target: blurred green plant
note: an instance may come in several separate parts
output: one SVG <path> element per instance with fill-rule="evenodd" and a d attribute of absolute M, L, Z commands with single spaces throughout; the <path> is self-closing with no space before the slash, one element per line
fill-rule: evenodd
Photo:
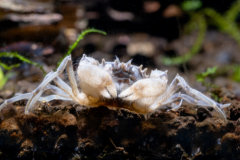
<path fill-rule="evenodd" d="M 184 11 L 193 11 L 202 7 L 202 2 L 199 0 L 184 0 L 186 1 L 182 2 L 181 7 Z"/>
<path fill-rule="evenodd" d="M 240 82 L 240 66 L 238 65 L 234 67 L 232 67 L 233 71 L 233 73 L 231 77 L 231 79 L 237 82 Z"/>
<path fill-rule="evenodd" d="M 43 70 L 43 66 L 37 63 L 33 62 L 30 60 L 22 56 L 16 52 L 0 52 L 0 57 L 16 58 L 17 58 L 23 62 L 33 65 L 34 65 L 42 70 L 43 74 L 46 75 L 46 73 L 44 69 Z M 4 63 L 3 64 L 0 60 L 0 66 L 7 70 L 10 70 L 16 67 L 19 67 L 21 64 L 20 63 L 12 65 L 8 65 Z"/>
<path fill-rule="evenodd" d="M 20 66 L 21 65 L 20 63 L 12 65 L 8 65 L 0 61 L 0 91 L 6 83 L 9 78 L 13 75 L 14 75 L 14 72 L 11 72 L 4 74 L 4 70 L 3 72 L 2 68 L 6 70 L 12 70 L 12 69 Z M 0 52 L 0 57 L 15 58 L 17 58 L 23 62 L 31 64 L 36 66 L 41 69 L 44 75 L 46 74 L 45 70 L 43 68 L 40 64 L 33 62 L 30 60 L 20 55 L 16 52 Z"/>
<path fill-rule="evenodd" d="M 191 17 L 190 21 L 186 24 L 185 31 L 190 32 L 191 32 L 194 30 L 198 29 L 198 34 L 196 40 L 193 45 L 191 49 L 188 52 L 181 56 L 171 58 L 169 57 L 163 57 L 162 59 L 162 63 L 166 65 L 178 65 L 186 62 L 190 60 L 195 54 L 199 52 L 202 46 L 202 45 L 206 31 L 207 26 L 204 18 L 201 14 L 197 13 L 195 13 L 191 15 Z"/>
<path fill-rule="evenodd" d="M 240 82 L 240 65 L 236 64 L 230 64 L 232 65 L 227 65 L 223 66 L 217 70 L 216 76 L 220 76 L 222 75 L 226 77 L 226 76 L 229 77 L 230 77 L 230 79 L 236 82 Z"/>
<path fill-rule="evenodd" d="M 204 14 L 210 18 L 210 20 L 209 24 L 213 25 L 219 28 L 219 30 L 229 35 L 238 42 L 239 46 L 240 44 L 240 34 L 237 23 L 235 22 L 236 18 L 239 13 L 240 9 L 240 0 L 236 0 L 229 9 L 222 15 L 214 10 L 210 8 L 206 8 L 202 10 L 203 14 Z"/>
<path fill-rule="evenodd" d="M 210 86 L 205 82 L 205 78 L 209 76 L 210 75 L 212 75 L 216 73 L 218 67 L 216 65 L 215 67 L 209 68 L 207 68 L 207 71 L 197 74 L 196 73 L 196 78 L 198 82 L 200 82 L 205 86 Z"/>
<path fill-rule="evenodd" d="M 209 8 L 205 8 L 200 10 L 196 12 L 192 12 L 202 7 L 202 2 L 199 0 L 186 0 L 188 1 L 184 1 L 181 5 L 182 10 L 186 11 L 191 16 L 190 20 L 185 26 L 187 32 L 192 32 L 192 31 L 197 29 L 198 27 L 198 36 L 195 42 L 192 47 L 188 52 L 181 56 L 171 58 L 167 57 L 163 57 L 162 60 L 163 64 L 168 65 L 177 65 L 185 63 L 191 59 L 194 55 L 200 51 L 206 32 L 207 26 L 212 25 L 217 27 L 221 31 L 228 34 L 234 39 L 236 40 L 239 45 L 240 45 L 240 34 L 237 23 L 235 21 L 237 16 L 238 16 L 240 9 L 240 0 L 235 1 L 227 11 L 222 15 L 214 10 L 214 9 Z M 208 19 L 205 17 L 204 16 L 208 16 Z"/>
<path fill-rule="evenodd" d="M 11 72 L 10 72 L 4 75 L 4 73 L 2 69 L 1 68 L 0 66 L 0 91 L 6 83 L 9 78 L 15 73 Z"/>
<path fill-rule="evenodd" d="M 105 32 L 97 29 L 91 28 L 93 29 L 87 29 L 81 32 L 82 33 L 78 36 L 77 40 L 73 43 L 74 44 L 70 46 L 67 52 L 67 53 L 64 54 L 64 55 L 58 63 L 57 66 L 58 67 L 61 63 L 64 58 L 72 53 L 72 52 L 77 46 L 81 39 L 82 40 L 87 34 L 92 33 L 99 33 L 104 35 L 108 34 Z"/>
<path fill-rule="evenodd" d="M 219 94 L 216 94 L 216 93 L 218 86 L 215 85 L 210 82 L 206 82 L 206 78 L 208 77 L 209 79 L 210 75 L 212 77 L 216 75 L 218 68 L 217 66 L 210 68 L 207 68 L 207 71 L 197 74 L 196 73 L 196 77 L 197 81 L 203 83 L 201 84 L 207 88 L 207 90 L 211 90 L 211 95 L 214 99 L 215 100 L 219 102 L 221 101 L 222 97 L 219 97 Z"/>
<path fill-rule="evenodd" d="M 203 83 L 201 84 L 207 87 L 214 87 L 214 86 L 209 84 L 205 82 L 205 78 L 210 76 L 212 77 L 216 77 L 221 76 L 228 77 L 232 80 L 236 82 L 240 82 L 240 65 L 236 64 L 232 64 L 234 65 L 227 65 L 219 67 L 216 66 L 211 68 L 207 68 L 207 71 L 205 72 L 199 73 L 201 74 L 196 74 L 196 77 L 197 81 Z"/>

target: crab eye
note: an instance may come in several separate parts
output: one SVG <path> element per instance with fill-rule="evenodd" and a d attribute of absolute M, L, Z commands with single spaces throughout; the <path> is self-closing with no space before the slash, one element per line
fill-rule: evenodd
<path fill-rule="evenodd" d="M 99 64 L 100 63 L 96 60 L 90 57 L 88 57 L 84 54 L 81 60 L 82 65 L 84 62 L 84 64 L 88 64 L 97 65 L 98 67 Z"/>

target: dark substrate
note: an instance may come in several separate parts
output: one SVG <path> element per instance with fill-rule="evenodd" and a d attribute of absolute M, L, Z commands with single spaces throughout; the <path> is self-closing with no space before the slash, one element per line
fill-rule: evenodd
<path fill-rule="evenodd" d="M 62 105 L 57 101 L 50 104 L 42 104 L 28 115 L 24 115 L 24 107 L 17 104 L 11 105 L 1 111 L 0 122 L 0 159 L 6 160 L 15 159 L 33 160 L 44 159 L 57 159 L 61 160 L 70 159 L 74 160 L 95 159 L 126 159 L 133 160 L 152 159 L 175 160 L 186 159 L 203 160 L 212 159 L 231 160 L 240 159 L 240 118 L 240 105 L 239 101 L 230 99 L 225 96 L 222 101 L 224 103 L 233 103 L 230 107 L 225 109 L 228 120 L 227 125 L 217 112 L 212 107 L 203 107 L 183 105 L 179 110 L 163 111 L 153 114 L 149 119 L 145 120 L 143 116 L 132 113 L 126 110 L 111 110 L 102 106 L 95 108 L 87 109 L 81 106 Z"/>

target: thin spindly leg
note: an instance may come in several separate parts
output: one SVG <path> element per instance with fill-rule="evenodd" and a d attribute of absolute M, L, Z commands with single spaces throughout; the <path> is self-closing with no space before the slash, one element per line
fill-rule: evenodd
<path fill-rule="evenodd" d="M 27 94 L 22 94 L 14 97 L 6 100 L 2 103 L 0 107 L 0 111 L 6 106 L 9 104 L 13 103 L 17 101 L 25 99 L 29 99 L 29 97 L 33 94 L 31 93 L 25 93 Z"/>
<path fill-rule="evenodd" d="M 37 100 L 43 102 L 49 102 L 53 100 L 57 100 L 68 101 L 76 102 L 72 100 L 74 99 L 64 97 L 57 95 L 48 95 L 50 96 L 41 97 Z"/>
<path fill-rule="evenodd" d="M 4 101 L 3 104 L 0 105 L 0 111 L 6 106 L 9 104 L 22 100 L 26 99 L 30 99 L 28 98 L 33 94 L 31 93 L 28 93 L 24 94 L 18 94 L 18 95 L 14 97 Z M 39 97 L 38 101 L 44 102 L 48 102 L 54 100 L 72 101 L 74 101 L 70 98 L 64 97 L 57 95 L 52 95 L 44 97 Z"/>
<path fill-rule="evenodd" d="M 68 94 L 59 88 L 55 86 L 51 85 L 48 85 L 46 88 L 46 90 L 50 90 L 57 95 L 52 95 L 44 97 L 39 97 L 38 101 L 43 101 L 48 102 L 54 100 L 62 100 L 73 101 L 73 99 L 68 95 L 70 94 Z M 14 95 L 16 96 L 12 98 L 4 101 L 2 105 L 0 105 L 0 110 L 9 104 L 22 100 L 27 99 L 32 96 L 32 93 L 26 93 L 24 94 L 18 93 Z"/>
<path fill-rule="evenodd" d="M 230 104 L 220 104 L 216 102 L 210 98 L 206 96 L 200 92 L 196 90 L 191 88 L 181 76 L 177 76 L 177 78 L 179 82 L 178 86 L 182 86 L 180 87 L 188 93 L 188 94 L 197 99 L 204 101 L 210 105 L 210 106 L 214 106 L 214 105 L 220 108 L 224 108 L 225 107 L 230 106 Z"/>
<path fill-rule="evenodd" d="M 28 114 L 29 110 L 38 100 L 46 88 L 51 90 L 58 95 L 59 95 L 66 98 L 73 97 L 74 100 L 78 102 L 75 95 L 80 95 L 78 91 L 76 81 L 74 77 L 74 74 L 73 69 L 71 64 L 72 64 L 71 60 L 71 56 L 66 56 L 60 65 L 56 72 L 51 72 L 45 76 L 44 80 L 43 81 L 35 90 L 28 94 L 23 94 L 20 96 L 14 97 L 8 100 L 5 100 L 3 104 L 0 106 L 0 110 L 1 109 L 8 104 L 23 99 L 29 99 L 27 104 L 26 106 L 25 113 Z M 67 93 L 61 90 L 61 89 L 54 86 L 48 85 L 50 86 L 46 87 L 50 82 L 60 74 L 61 74 L 66 67 L 67 67 L 67 70 L 69 77 L 70 82 L 74 89 L 73 88 L 73 92 L 76 93 L 72 96 L 67 95 Z M 72 94 L 72 90 L 70 93 Z"/>
<path fill-rule="evenodd" d="M 32 94 L 28 101 L 28 102 L 25 109 L 25 114 L 28 114 L 29 113 L 29 109 L 31 109 L 33 105 L 34 105 L 45 89 L 46 86 L 55 78 L 64 71 L 64 70 L 68 64 L 69 63 L 71 62 L 71 56 L 68 56 L 64 58 L 64 59 L 58 68 L 56 72 L 51 72 L 49 73 L 47 78 L 45 78 L 41 84 L 33 91 L 31 92 Z"/>
<path fill-rule="evenodd" d="M 190 87 L 189 86 L 183 78 L 178 75 L 177 75 L 169 86 L 167 90 L 163 95 L 159 96 L 155 103 L 150 106 L 150 109 L 153 110 L 165 104 L 162 103 L 166 101 L 170 98 L 171 96 L 181 88 L 187 92 L 190 96 L 184 95 L 182 98 L 190 103 L 195 104 L 194 100 L 195 101 L 199 104 L 198 105 L 208 106 L 212 106 L 214 108 L 223 116 L 225 121 L 226 121 L 226 117 L 225 115 L 220 108 L 223 108 L 228 106 L 231 104 L 219 104 L 213 100 L 209 98 L 200 92 Z"/>
<path fill-rule="evenodd" d="M 166 92 L 158 97 L 156 101 L 150 106 L 150 110 L 153 111 L 159 107 L 164 105 L 162 103 L 166 101 L 171 97 L 173 97 L 170 99 L 174 99 L 174 97 L 178 97 L 176 95 L 178 94 L 175 94 L 175 96 L 173 96 L 174 94 L 175 93 L 182 87 L 178 86 L 178 80 L 175 78 L 178 76 L 176 76 L 168 87 Z M 175 100 L 168 100 L 172 102 Z"/>
<path fill-rule="evenodd" d="M 188 95 L 184 94 L 179 93 L 181 92 L 178 93 L 177 93 L 173 95 L 165 101 L 162 102 L 161 105 L 166 105 L 175 101 L 182 99 L 186 101 L 191 104 L 201 106 L 212 106 L 207 103 L 203 101 L 196 99 L 195 99 L 192 97 Z"/>
<path fill-rule="evenodd" d="M 204 101 L 198 100 L 199 99 L 194 99 L 194 98 L 190 96 L 185 94 L 178 93 L 173 95 L 170 98 L 164 102 L 162 102 L 162 105 L 166 105 L 175 101 L 181 99 L 181 101 L 178 106 L 176 106 L 172 105 L 172 109 L 176 109 L 180 107 L 181 105 L 182 100 L 184 100 L 191 104 L 199 106 L 212 106 L 210 105 Z"/>
<path fill-rule="evenodd" d="M 80 104 L 85 105 L 91 104 L 90 103 L 90 102 L 87 96 L 87 95 L 82 92 L 77 95 L 79 97 L 77 97 L 74 95 L 72 90 L 68 84 L 66 84 L 63 80 L 58 77 L 56 77 L 53 81 L 55 82 L 57 86 L 63 90 L 65 92 L 69 94 L 72 99 Z"/>
<path fill-rule="evenodd" d="M 13 103 L 17 101 L 25 99 L 29 99 L 32 95 L 34 93 L 30 92 L 32 93 L 19 94 L 18 92 L 15 96 L 15 97 L 9 99 L 4 101 L 1 105 L 0 107 L 0 111 L 6 106 L 9 104 Z M 49 73 L 45 76 L 44 80 L 48 78 L 52 73 L 51 72 Z"/>
<path fill-rule="evenodd" d="M 176 78 L 178 79 L 179 83 L 178 85 L 190 95 L 195 98 L 205 102 L 217 110 L 224 118 L 226 121 L 226 117 L 225 115 L 222 111 L 221 108 L 223 108 L 231 105 L 229 104 L 225 104 L 223 105 L 218 103 L 206 96 L 200 92 L 196 90 L 191 88 L 181 76 L 177 76 Z"/>
<path fill-rule="evenodd" d="M 49 90 L 56 94 L 56 96 L 61 97 L 59 98 L 64 97 L 68 99 L 72 99 L 69 94 L 68 94 L 61 89 L 56 86 L 51 85 L 47 85 L 49 86 L 46 86 L 45 90 Z M 16 93 L 14 98 L 18 96 L 22 96 L 24 100 L 25 99 L 29 99 L 29 97 L 30 97 L 32 93 L 23 94 L 19 93 Z M 40 98 L 42 98 L 41 96 Z M 41 101 L 40 99 L 39 101 Z"/>
<path fill-rule="evenodd" d="M 72 90 L 73 93 L 75 97 L 78 97 L 80 95 L 79 92 L 77 85 L 76 78 L 75 80 L 75 75 L 73 69 L 72 61 L 71 60 L 68 64 L 66 69 L 67 71 L 68 76 Z"/>
<path fill-rule="evenodd" d="M 71 98 L 71 96 L 60 88 L 56 87 L 58 86 L 48 85 L 46 88 L 46 90 L 50 90 L 51 91 L 57 95 L 58 95 L 62 97 Z"/>
<path fill-rule="evenodd" d="M 174 103 L 171 103 L 171 110 L 177 110 L 182 104 L 183 99 L 181 99 L 179 104 L 178 105 Z"/>

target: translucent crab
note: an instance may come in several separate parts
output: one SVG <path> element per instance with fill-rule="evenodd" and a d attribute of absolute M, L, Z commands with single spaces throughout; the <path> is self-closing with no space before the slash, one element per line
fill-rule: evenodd
<path fill-rule="evenodd" d="M 83 55 L 79 63 L 76 76 L 75 75 L 72 64 L 71 56 L 67 56 L 62 62 L 56 71 L 48 73 L 40 85 L 30 93 L 20 94 L 10 99 L 4 101 L 4 103 L 0 106 L 0 110 L 7 105 L 14 102 L 25 99 L 28 99 L 25 110 L 25 114 L 28 114 L 31 109 L 33 108 L 37 101 L 43 101 L 48 102 L 54 100 L 72 101 L 81 105 L 88 107 L 106 106 L 110 108 L 124 108 L 136 113 L 147 116 L 163 106 L 169 105 L 173 110 L 181 106 L 183 99 L 189 103 L 199 106 L 210 106 L 217 110 L 224 118 L 226 120 L 225 114 L 222 112 L 221 108 L 227 107 L 231 104 L 220 104 L 196 90 L 190 87 L 181 76 L 177 75 L 169 85 L 167 84 L 168 80 L 167 71 L 153 70 L 149 75 L 145 74 L 147 69 L 142 70 L 142 65 L 139 67 L 131 64 L 131 60 L 126 63 L 120 62 L 118 58 L 113 62 L 107 62 L 103 59 L 101 64 L 93 58 Z M 66 69 L 68 77 L 70 83 L 68 84 L 58 76 Z M 51 90 L 54 94 L 49 96 L 41 97 L 45 90 Z M 186 94 L 179 92 L 180 89 L 184 90 Z M 174 104 L 175 101 L 180 101 L 179 105 Z M 56 85 L 51 85 L 52 80 Z"/>

